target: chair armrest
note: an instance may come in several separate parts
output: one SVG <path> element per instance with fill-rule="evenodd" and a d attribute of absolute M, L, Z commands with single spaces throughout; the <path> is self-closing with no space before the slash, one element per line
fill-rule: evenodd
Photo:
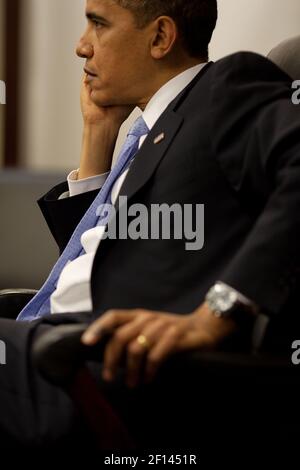
<path fill-rule="evenodd" d="M 0 317 L 10 319 L 17 319 L 16 318 L 20 312 L 25 306 L 34 296 L 37 292 L 36 290 L 26 289 L 8 289 L 4 290 L 0 290 Z"/>
<path fill-rule="evenodd" d="M 32 351 L 33 362 L 45 379 L 56 385 L 66 386 L 71 382 L 78 369 L 88 360 L 97 360 L 101 359 L 104 349 L 104 341 L 93 347 L 88 347 L 81 343 L 80 339 L 88 325 L 84 324 L 68 325 L 58 326 L 38 337 L 33 344 Z"/>
<path fill-rule="evenodd" d="M 218 351 L 204 352 L 196 351 L 174 355 L 163 365 L 161 375 L 167 374 L 174 374 L 183 380 L 198 377 L 202 370 L 208 372 L 214 376 L 223 376 L 227 379 L 260 377 L 269 381 L 276 380 L 293 380 L 299 381 L 299 374 L 297 368 L 293 367 L 290 357 L 267 353 L 241 353 Z M 79 341 L 88 324 L 83 324 L 58 326 L 40 336 L 33 345 L 32 352 L 33 361 L 43 377 L 55 385 L 66 386 L 70 384 L 79 368 L 87 361 L 101 361 L 108 337 L 95 346 L 91 347 L 86 346 Z"/>

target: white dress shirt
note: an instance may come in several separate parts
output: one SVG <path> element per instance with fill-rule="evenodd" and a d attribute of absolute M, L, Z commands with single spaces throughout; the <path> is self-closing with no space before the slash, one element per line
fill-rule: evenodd
<path fill-rule="evenodd" d="M 105 227 L 101 226 L 97 226 L 85 232 L 80 239 L 85 252 L 82 256 L 67 264 L 63 270 L 59 278 L 56 290 L 51 297 L 51 313 L 75 312 L 84 311 L 91 311 L 93 307 L 91 293 L 91 275 L 93 263 L 95 255 L 104 233 Z M 143 117 L 150 131 L 156 122 L 168 106 L 176 97 L 195 77 L 206 64 L 200 64 L 188 69 L 171 80 L 158 90 L 146 107 L 143 113 Z M 69 174 L 68 178 L 69 192 L 68 196 L 72 196 L 80 194 L 87 191 L 98 189 L 102 187 L 109 173 L 95 176 L 81 180 L 77 180 L 77 169 Z M 128 169 L 117 179 L 113 187 L 111 198 L 114 205 L 123 183 L 129 170 Z M 140 149 L 147 136 L 140 137 L 139 146 Z"/>

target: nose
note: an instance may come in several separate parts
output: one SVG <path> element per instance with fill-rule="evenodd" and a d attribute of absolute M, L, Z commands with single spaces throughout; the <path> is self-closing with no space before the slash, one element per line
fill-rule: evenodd
<path fill-rule="evenodd" d="M 78 57 L 83 58 L 90 58 L 92 57 L 94 52 L 93 47 L 92 45 L 85 40 L 84 36 L 82 37 L 81 37 L 77 45 L 76 49 L 76 53 Z"/>

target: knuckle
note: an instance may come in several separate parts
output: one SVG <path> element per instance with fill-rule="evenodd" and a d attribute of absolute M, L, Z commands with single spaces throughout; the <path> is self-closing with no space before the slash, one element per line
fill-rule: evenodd
<path fill-rule="evenodd" d="M 185 325 L 179 324 L 178 323 L 171 326 L 169 331 L 171 336 L 171 337 L 175 337 L 175 338 L 179 337 L 182 333 L 184 329 L 183 326 Z"/>
<path fill-rule="evenodd" d="M 177 338 L 180 332 L 180 330 L 178 326 L 176 325 L 172 325 L 166 333 L 167 337 L 170 339 L 172 339 Z"/>
<path fill-rule="evenodd" d="M 172 327 L 172 320 L 168 318 L 162 317 L 164 318 L 159 319 L 158 321 L 158 325 L 161 326 L 161 327 L 166 329 L 170 327 L 171 325 Z"/>
<path fill-rule="evenodd" d="M 144 319 L 148 319 L 148 318 L 152 317 L 153 314 L 151 312 L 144 309 L 137 309 L 137 312 L 139 316 L 140 317 Z"/>
<path fill-rule="evenodd" d="M 110 319 L 114 322 L 117 320 L 118 316 L 116 311 L 112 310 L 108 312 L 108 315 Z"/>
<path fill-rule="evenodd" d="M 120 330 L 116 330 L 113 336 L 114 340 L 117 341 L 117 342 L 122 344 L 126 342 L 126 338 L 125 334 L 122 330 L 118 329 Z"/>
<path fill-rule="evenodd" d="M 101 320 L 106 319 L 110 319 L 114 318 L 115 312 L 114 310 L 108 310 L 101 316 Z"/>

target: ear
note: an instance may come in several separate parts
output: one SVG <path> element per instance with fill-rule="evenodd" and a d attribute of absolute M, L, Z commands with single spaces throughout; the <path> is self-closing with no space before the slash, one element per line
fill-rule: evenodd
<path fill-rule="evenodd" d="M 153 33 L 153 38 L 151 44 L 151 54 L 154 59 L 161 59 L 165 57 L 172 49 L 176 41 L 178 36 L 178 32 L 176 24 L 172 18 L 167 16 L 160 16 L 152 23 Z"/>

